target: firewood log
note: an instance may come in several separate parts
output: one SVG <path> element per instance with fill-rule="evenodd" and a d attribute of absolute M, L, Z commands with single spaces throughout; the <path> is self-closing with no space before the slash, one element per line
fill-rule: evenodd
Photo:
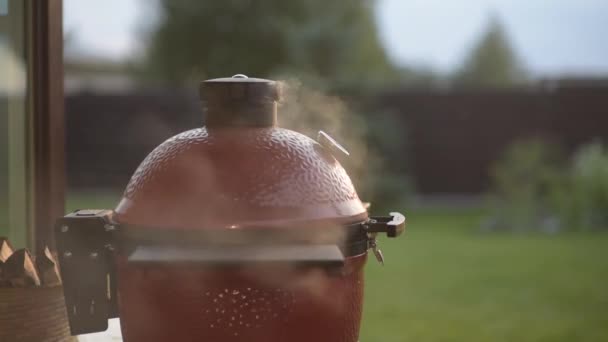
<path fill-rule="evenodd" d="M 0 237 L 0 262 L 6 262 L 6 261 L 14 251 L 14 250 L 7 238 L 4 237 Z"/>
<path fill-rule="evenodd" d="M 27 249 L 19 249 L 14 252 L 7 260 L 4 265 L 3 270 L 4 278 L 14 287 L 23 287 L 40 286 L 40 279 L 37 273 L 37 271 L 31 256 Z"/>
<path fill-rule="evenodd" d="M 13 252 L 13 248 L 7 238 L 3 237 L 0 237 L 0 287 L 7 287 L 11 285 L 6 278 L 4 270 L 4 265 L 6 261 L 10 256 Z"/>
<path fill-rule="evenodd" d="M 61 280 L 57 263 L 50 250 L 46 247 L 43 254 L 37 256 L 35 262 L 38 273 L 42 286 L 48 286 L 46 287 L 61 285 Z"/>

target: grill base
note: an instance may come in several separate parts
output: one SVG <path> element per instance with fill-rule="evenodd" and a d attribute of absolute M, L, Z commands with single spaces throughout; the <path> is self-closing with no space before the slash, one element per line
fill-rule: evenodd
<path fill-rule="evenodd" d="M 347 259 L 341 275 L 332 275 L 320 269 L 305 269 L 249 268 L 237 270 L 214 270 L 188 267 L 142 268 L 119 262 L 119 295 L 122 332 L 125 342 L 187 341 L 258 342 L 357 342 L 361 317 L 363 289 L 363 266 L 366 260 L 366 254 Z"/>

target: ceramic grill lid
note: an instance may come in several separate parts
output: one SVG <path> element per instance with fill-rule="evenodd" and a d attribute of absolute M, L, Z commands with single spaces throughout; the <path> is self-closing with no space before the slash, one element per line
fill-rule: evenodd
<path fill-rule="evenodd" d="M 116 209 L 117 219 L 121 223 L 168 228 L 205 229 L 268 225 L 295 226 L 305 221 L 332 220 L 341 223 L 366 220 L 367 214 L 347 173 L 332 154 L 331 149 L 302 134 L 276 126 L 276 103 L 280 90 L 277 82 L 267 80 L 236 77 L 210 80 L 201 84 L 201 96 L 207 119 L 206 127 L 184 132 L 167 140 L 150 153 L 134 174 L 127 187 L 123 198 Z"/>

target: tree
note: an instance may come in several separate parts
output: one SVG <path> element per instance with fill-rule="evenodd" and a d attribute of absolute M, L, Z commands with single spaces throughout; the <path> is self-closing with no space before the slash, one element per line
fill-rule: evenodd
<path fill-rule="evenodd" d="M 349 82 L 391 76 L 393 68 L 379 40 L 375 23 L 372 0 L 257 0 L 230 0 L 214 1 L 192 0 L 159 0 L 161 18 L 149 31 L 147 57 L 147 71 L 158 78 L 178 82 L 194 78 L 198 79 L 224 76 L 240 73 L 261 77 L 269 77 L 286 72 L 340 82 Z"/>
<path fill-rule="evenodd" d="M 504 87 L 524 83 L 526 80 L 526 73 L 517 56 L 510 45 L 508 37 L 498 17 L 493 15 L 489 22 L 488 28 L 475 45 L 459 70 L 456 74 L 454 80 L 457 85 L 479 87 Z"/>

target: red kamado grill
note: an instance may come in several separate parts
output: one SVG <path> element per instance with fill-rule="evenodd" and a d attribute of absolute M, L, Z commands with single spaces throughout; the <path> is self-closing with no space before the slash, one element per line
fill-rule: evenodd
<path fill-rule="evenodd" d="M 280 83 L 238 75 L 231 78 L 212 79 L 201 83 L 201 96 L 208 125 L 173 136 L 151 152 L 135 172 L 115 210 L 78 210 L 57 221 L 56 234 L 68 317 L 73 335 L 106 330 L 108 318 L 120 317 L 123 337 L 126 342 L 172 341 L 325 342 L 357 342 L 363 303 L 363 268 L 370 248 L 382 260 L 375 238 L 379 232 L 395 238 L 405 229 L 405 217 L 397 212 L 381 217 L 370 217 L 358 196 L 348 175 L 332 154 L 346 151 L 325 133 L 320 132 L 317 141 L 293 131 L 277 127 L 277 102 L 280 96 Z"/>

